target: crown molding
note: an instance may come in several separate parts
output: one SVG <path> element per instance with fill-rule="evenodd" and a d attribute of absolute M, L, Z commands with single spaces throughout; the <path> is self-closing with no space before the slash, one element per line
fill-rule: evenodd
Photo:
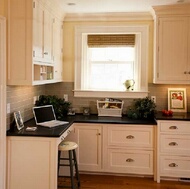
<path fill-rule="evenodd" d="M 129 13 L 70 13 L 66 14 L 64 20 L 65 22 L 78 21 L 113 21 L 119 21 L 142 20 L 153 20 L 153 18 L 150 12 L 140 12 L 136 13 L 132 12 L 127 12 Z"/>
<path fill-rule="evenodd" d="M 184 3 L 182 4 L 176 4 L 170 5 L 154 6 L 152 8 L 152 15 L 155 16 L 155 15 L 158 16 L 164 16 L 171 15 L 178 16 L 176 15 L 180 16 L 179 15 L 181 16 L 186 15 L 190 15 L 190 3 Z"/>

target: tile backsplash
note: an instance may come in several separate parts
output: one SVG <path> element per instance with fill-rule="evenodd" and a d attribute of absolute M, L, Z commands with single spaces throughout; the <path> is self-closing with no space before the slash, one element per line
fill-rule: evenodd
<path fill-rule="evenodd" d="M 45 85 L 35 86 L 7 86 L 7 103 L 10 103 L 10 110 L 11 110 L 9 114 L 7 114 L 7 129 L 9 129 L 9 125 L 13 120 L 13 112 L 16 111 L 20 111 L 24 121 L 26 121 L 32 118 L 33 116 L 32 110 L 33 104 L 33 97 L 36 96 L 43 95 L 41 94 L 48 95 L 56 95 L 61 98 L 63 98 L 64 94 L 68 94 L 68 100 L 72 103 L 72 107 L 75 109 L 76 113 L 82 113 L 83 109 L 83 107 L 90 107 L 90 110 L 92 114 L 96 114 L 97 113 L 96 102 L 99 98 L 77 98 L 73 96 L 74 83 L 72 82 L 61 82 L 63 83 L 58 83 Z M 187 111 L 190 111 L 190 85 L 165 85 L 149 84 L 149 96 L 156 96 L 156 105 L 157 105 L 156 109 L 159 111 L 163 109 L 167 109 L 168 99 L 168 88 L 186 88 L 187 92 Z M 131 105 L 133 99 L 122 99 L 124 100 L 124 104 L 123 113 L 126 113 L 127 107 Z"/>
<path fill-rule="evenodd" d="M 14 118 L 13 117 L 13 112 L 16 111 L 20 111 L 24 122 L 32 118 L 33 116 L 32 110 L 33 104 L 33 98 L 34 96 L 38 96 L 45 93 L 45 86 L 7 86 L 7 103 L 10 103 L 10 113 L 7 114 L 7 129 L 9 129 L 10 125 Z"/>

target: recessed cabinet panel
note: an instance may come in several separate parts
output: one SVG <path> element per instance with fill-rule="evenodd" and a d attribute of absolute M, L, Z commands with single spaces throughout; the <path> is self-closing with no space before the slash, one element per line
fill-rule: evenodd
<path fill-rule="evenodd" d="M 75 128 L 75 132 L 77 133 L 79 149 L 78 147 L 78 160 L 79 170 L 83 171 L 87 170 L 86 171 L 90 170 L 92 171 L 101 170 L 101 153 L 102 149 L 101 136 L 101 126 L 90 125 L 88 124 L 84 126 L 76 126 Z"/>
<path fill-rule="evenodd" d="M 186 17 L 182 17 L 180 18 L 161 18 L 159 19 L 158 38 L 158 50 L 157 69 L 158 67 L 157 74 L 158 80 L 163 81 L 165 81 L 164 80 L 173 82 L 174 81 L 187 81 L 189 75 L 184 72 L 189 72 L 188 67 L 188 62 L 187 58 L 188 50 L 187 52 L 188 43 L 187 39 L 188 33 L 188 18 Z"/>
<path fill-rule="evenodd" d="M 123 146 L 146 147 L 153 147 L 153 129 L 152 127 L 146 128 L 143 126 L 139 125 L 138 127 L 126 126 L 124 127 L 120 126 L 116 125 L 118 126 L 108 127 L 108 145 L 112 146 L 116 145 L 117 146 Z"/>
<path fill-rule="evenodd" d="M 62 68 L 63 50 L 63 30 L 62 25 L 63 23 L 59 21 L 59 20 L 55 18 L 53 24 L 53 61 L 55 69 L 54 70 L 54 74 L 55 80 L 60 81 L 62 81 Z"/>
<path fill-rule="evenodd" d="M 114 149 L 109 149 L 108 152 L 108 168 L 112 171 L 120 173 L 148 174 L 153 174 L 153 152 L 151 151 L 130 150 Z"/>
<path fill-rule="evenodd" d="M 53 19 L 52 15 L 49 10 L 44 10 L 44 51 L 43 53 L 44 57 L 44 61 L 47 62 L 52 63 L 53 61 L 52 53 L 53 47 L 53 34 L 52 36 L 53 30 Z"/>
<path fill-rule="evenodd" d="M 169 153 L 181 155 L 190 155 L 190 150 L 189 146 L 190 142 L 190 136 L 186 136 L 186 135 L 184 136 L 172 135 L 161 135 L 160 140 L 161 138 L 161 148 L 160 148 L 162 153 Z"/>
<path fill-rule="evenodd" d="M 154 83 L 163 84 L 190 84 L 190 54 L 189 56 L 190 42 L 189 38 L 190 34 L 190 4 L 178 4 L 174 5 L 157 6 L 153 7 L 155 15 L 154 19 L 155 25 L 155 34 L 154 39 L 155 43 L 154 54 Z"/>
<path fill-rule="evenodd" d="M 190 173 L 190 158 L 188 157 L 182 157 L 169 155 L 167 156 L 161 156 L 160 161 L 161 161 L 160 168 L 160 172 L 162 176 L 185 177 L 189 177 Z"/>
<path fill-rule="evenodd" d="M 43 50 L 44 52 L 43 45 L 43 33 L 44 29 L 43 25 L 44 15 L 44 10 L 42 6 L 38 1 L 33 1 L 35 2 L 33 10 L 33 56 L 34 60 L 42 62 L 43 58 Z"/>

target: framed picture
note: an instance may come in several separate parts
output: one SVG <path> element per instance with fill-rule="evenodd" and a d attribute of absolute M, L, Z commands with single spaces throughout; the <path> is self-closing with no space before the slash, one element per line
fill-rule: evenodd
<path fill-rule="evenodd" d="M 172 110 L 174 112 L 187 112 L 187 108 L 186 95 L 186 89 L 184 88 L 168 88 L 168 110 Z"/>
<path fill-rule="evenodd" d="M 23 122 L 20 111 L 16 111 L 18 112 L 14 112 L 14 117 L 16 124 L 18 130 L 21 130 L 24 126 Z"/>

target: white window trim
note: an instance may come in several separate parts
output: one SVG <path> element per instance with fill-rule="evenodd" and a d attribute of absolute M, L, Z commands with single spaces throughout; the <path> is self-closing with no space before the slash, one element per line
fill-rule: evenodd
<path fill-rule="evenodd" d="M 147 25 L 134 25 L 132 26 L 76 26 L 75 29 L 75 71 L 74 92 L 74 96 L 77 97 L 106 97 L 127 98 L 140 98 L 144 97 L 148 95 L 148 46 L 149 26 Z M 82 36 L 85 34 L 89 34 L 87 33 L 93 34 L 91 33 L 100 34 L 104 34 L 108 33 L 112 34 L 125 33 L 133 33 L 140 35 L 141 51 L 142 56 L 141 57 L 141 61 L 139 61 L 140 66 L 142 70 L 139 70 L 139 86 L 140 90 L 136 91 L 100 91 L 86 90 L 82 90 L 82 85 L 81 78 L 83 73 L 82 70 L 82 66 L 83 62 L 82 59 L 82 55 L 84 52 L 82 46 Z"/>

